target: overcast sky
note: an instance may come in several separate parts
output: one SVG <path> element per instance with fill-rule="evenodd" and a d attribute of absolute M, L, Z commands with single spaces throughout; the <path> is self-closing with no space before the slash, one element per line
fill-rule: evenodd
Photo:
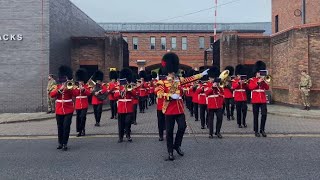
<path fill-rule="evenodd" d="M 214 9 L 208 10 L 203 10 L 214 6 L 214 0 L 70 0 L 93 19 L 97 22 L 214 22 Z M 271 0 L 218 0 L 218 12 L 217 21 L 229 23 L 232 22 L 271 22 Z M 185 16 L 183 15 L 199 11 L 202 10 L 201 12 Z M 184 17 L 174 18 L 177 16 L 182 16 Z"/>

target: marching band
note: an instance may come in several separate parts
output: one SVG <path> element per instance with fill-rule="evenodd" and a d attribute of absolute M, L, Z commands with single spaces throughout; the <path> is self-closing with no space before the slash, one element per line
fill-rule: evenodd
<path fill-rule="evenodd" d="M 59 77 L 57 84 L 53 84 L 49 93 L 50 97 L 56 98 L 56 117 L 58 129 L 58 148 L 66 151 L 70 132 L 71 120 L 75 109 L 76 111 L 76 128 L 79 136 L 85 136 L 86 116 L 89 104 L 88 97 L 92 96 L 91 103 L 93 107 L 95 120 L 95 126 L 100 126 L 103 102 L 108 98 L 110 103 L 111 113 L 110 119 L 117 119 L 118 123 L 118 127 L 119 143 L 123 142 L 124 134 L 128 142 L 132 142 L 131 131 L 131 124 L 137 125 L 137 109 L 139 104 L 139 113 L 145 113 L 145 109 L 149 106 L 156 104 L 158 131 L 159 129 L 159 141 L 166 139 L 167 143 L 168 156 L 168 160 L 174 160 L 173 150 L 174 150 L 181 156 L 185 155 L 181 148 L 183 136 L 187 127 L 187 123 L 185 114 L 184 101 L 192 118 L 193 114 L 197 122 L 200 114 L 201 125 L 201 129 L 208 128 L 209 138 L 217 137 L 222 139 L 221 130 L 225 107 L 228 120 L 234 120 L 233 112 L 236 108 L 236 116 L 238 128 L 246 128 L 247 124 L 246 119 L 248 107 L 247 103 L 248 101 L 247 92 L 251 91 L 251 101 L 253 108 L 253 129 L 256 137 L 266 137 L 265 128 L 267 117 L 267 103 L 266 92 L 269 88 L 271 78 L 266 69 L 266 64 L 259 60 L 254 66 L 254 77 L 250 78 L 244 65 L 239 64 L 234 68 L 228 65 L 222 73 L 219 68 L 214 66 L 200 73 L 193 70 L 179 76 L 179 58 L 175 53 L 169 52 L 163 56 L 160 69 L 158 73 L 147 74 L 145 71 L 140 71 L 138 75 L 133 73 L 130 69 L 124 68 L 118 73 L 113 69 L 109 71 L 110 82 L 106 83 L 103 82 L 104 74 L 99 70 L 94 73 L 92 77 L 88 79 L 88 74 L 85 69 L 79 69 L 75 74 L 75 82 L 73 79 L 73 74 L 71 68 L 66 66 L 59 67 Z M 176 121 L 178 125 L 176 136 L 174 141 L 174 127 Z M 259 112 L 261 109 L 261 120 L 259 129 Z M 214 119 L 217 120 L 214 127 Z"/>

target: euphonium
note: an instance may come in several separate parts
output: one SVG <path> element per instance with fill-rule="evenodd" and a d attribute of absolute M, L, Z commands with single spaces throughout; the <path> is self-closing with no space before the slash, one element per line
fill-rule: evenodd
<path fill-rule="evenodd" d="M 222 88 L 226 86 L 226 82 L 230 72 L 228 71 L 230 70 L 224 70 L 219 76 L 219 77 L 221 80 L 219 84 L 220 87 Z"/>
<path fill-rule="evenodd" d="M 69 90 L 73 89 L 75 85 L 75 82 L 73 80 L 70 80 L 66 81 L 66 88 Z"/>

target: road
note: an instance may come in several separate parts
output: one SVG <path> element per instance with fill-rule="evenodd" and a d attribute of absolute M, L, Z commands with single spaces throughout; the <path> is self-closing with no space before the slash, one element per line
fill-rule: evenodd
<path fill-rule="evenodd" d="M 319 149 L 320 138 L 244 138 L 240 137 L 219 139 L 209 139 L 205 137 L 197 137 L 197 141 L 192 137 L 186 137 L 183 143 L 184 157 L 179 157 L 176 153 L 176 160 L 172 162 L 164 160 L 166 156 L 165 142 L 159 142 L 156 137 L 134 137 L 133 143 L 125 142 L 121 144 L 117 144 L 117 138 L 93 138 L 88 137 L 84 138 L 71 139 L 69 151 L 65 152 L 55 149 L 56 139 L 4 140 L 0 140 L 0 179 L 229 179 L 320 179 L 320 153 Z"/>

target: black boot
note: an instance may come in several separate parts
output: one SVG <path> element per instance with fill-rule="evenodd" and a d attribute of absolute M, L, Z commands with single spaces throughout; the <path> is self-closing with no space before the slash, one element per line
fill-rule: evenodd
<path fill-rule="evenodd" d="M 266 133 L 262 130 L 260 130 L 260 134 L 261 133 L 263 137 L 267 137 Z"/>
<path fill-rule="evenodd" d="M 164 138 L 163 137 L 159 137 L 159 141 L 164 141 Z"/>
<path fill-rule="evenodd" d="M 258 137 L 260 137 L 260 134 L 257 132 L 255 132 L 255 136 Z"/>
<path fill-rule="evenodd" d="M 238 125 L 239 128 L 242 128 L 242 125 Z"/>
<path fill-rule="evenodd" d="M 59 144 L 57 148 L 58 149 L 62 149 L 63 145 L 62 147 L 62 144 Z"/>
<path fill-rule="evenodd" d="M 184 156 L 184 152 L 182 151 L 180 147 L 176 147 L 174 148 L 180 156 Z"/>
<path fill-rule="evenodd" d="M 123 141 L 122 137 L 121 139 L 118 140 L 118 143 L 122 143 Z"/>
<path fill-rule="evenodd" d="M 213 139 L 213 135 L 211 135 L 213 134 L 209 135 L 209 139 Z"/>
<path fill-rule="evenodd" d="M 216 132 L 216 136 L 220 139 L 222 138 L 222 135 L 219 133 L 221 132 L 217 133 Z"/>
<path fill-rule="evenodd" d="M 247 124 L 243 124 L 243 127 L 246 128 L 247 128 Z"/>
<path fill-rule="evenodd" d="M 78 137 L 80 137 L 82 134 L 80 131 L 77 136 Z"/>
<path fill-rule="evenodd" d="M 82 130 L 81 136 L 85 136 L 85 130 Z"/>
<path fill-rule="evenodd" d="M 132 142 L 132 139 L 130 135 L 126 135 L 126 137 L 128 141 L 128 142 Z"/>
<path fill-rule="evenodd" d="M 168 160 L 173 161 L 175 159 L 173 155 L 173 153 L 169 153 Z"/>
<path fill-rule="evenodd" d="M 63 151 L 67 151 L 68 149 L 67 144 L 63 144 L 65 145 L 62 145 L 62 149 Z"/>
<path fill-rule="evenodd" d="M 232 114 L 231 119 L 231 120 L 235 120 L 235 118 Z"/>

